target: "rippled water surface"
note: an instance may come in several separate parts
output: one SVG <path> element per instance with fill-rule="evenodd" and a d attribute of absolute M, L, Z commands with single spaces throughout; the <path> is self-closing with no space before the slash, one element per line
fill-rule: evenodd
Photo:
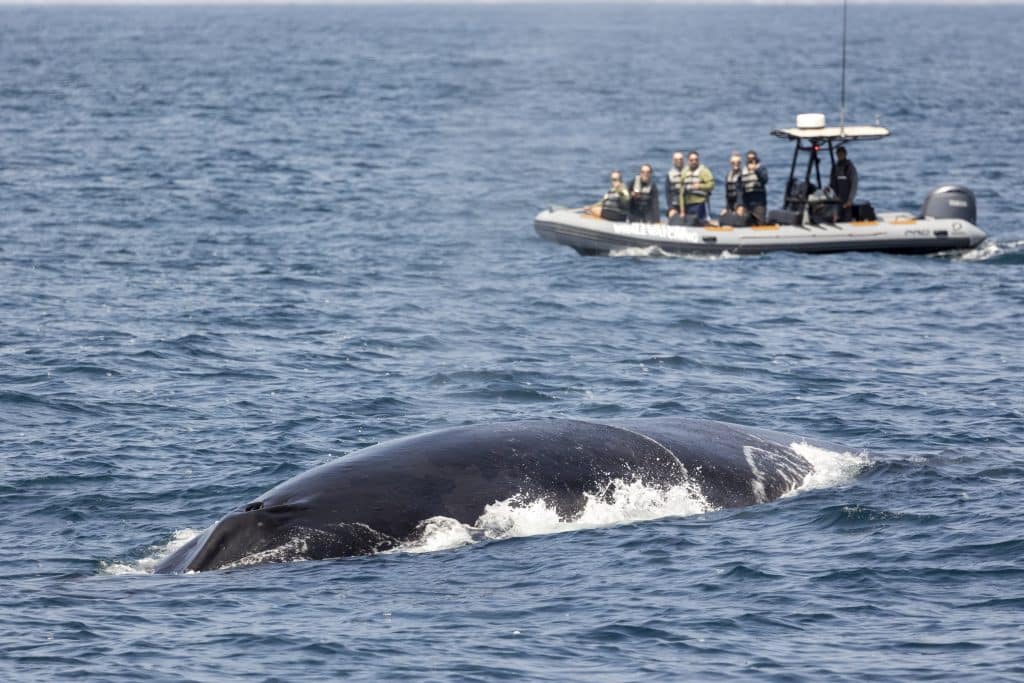
<path fill-rule="evenodd" d="M 730 150 L 756 147 L 769 167 L 774 204 L 792 151 L 767 133 L 802 111 L 838 111 L 840 12 L 838 8 L 572 7 L 0 9 L 0 545 L 0 668 L 10 679 L 438 679 L 1019 680 L 1024 674 L 1024 492 L 1024 353 L 1024 229 L 1019 218 L 1024 8 L 850 8 L 849 119 L 889 125 L 891 139 L 852 147 L 864 195 L 883 208 L 917 210 L 928 188 L 951 180 L 973 188 L 989 242 L 966 254 L 922 258 L 866 254 L 695 259 L 642 257 L 582 258 L 533 234 L 532 216 L 547 204 L 578 204 L 600 195 L 608 169 L 651 161 L 660 176 L 674 148 L 697 147 L 720 176 Z M 682 415 L 734 421 L 833 441 L 868 459 L 855 473 L 781 501 L 740 510 L 644 518 L 632 513 L 554 535 L 542 522 L 523 535 L 441 550 L 169 576 L 148 573 L 168 548 L 291 475 L 364 446 L 437 428 L 493 420 L 562 416 L 593 418 Z"/>

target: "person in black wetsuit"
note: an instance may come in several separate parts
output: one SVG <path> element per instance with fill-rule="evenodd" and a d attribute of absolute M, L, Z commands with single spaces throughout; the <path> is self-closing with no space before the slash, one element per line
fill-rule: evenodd
<path fill-rule="evenodd" d="M 658 189 L 652 178 L 653 170 L 649 164 L 643 164 L 640 169 L 640 173 L 634 178 L 629 187 L 630 198 L 629 221 L 636 222 L 658 223 L 660 218 L 659 212 Z"/>
<path fill-rule="evenodd" d="M 768 181 L 768 174 L 767 169 L 763 168 L 755 150 L 749 150 L 746 155 L 746 166 L 741 175 L 741 183 L 742 201 L 744 212 L 749 216 L 752 223 L 756 225 L 762 224 L 766 221 L 767 203 L 766 185 Z"/>
<path fill-rule="evenodd" d="M 835 220 L 842 221 L 851 221 L 853 214 L 853 203 L 855 199 L 858 185 L 858 175 L 855 165 L 848 159 L 845 147 L 841 146 L 836 149 L 836 161 L 832 169 L 830 179 L 830 186 L 835 194 L 839 204 Z"/>

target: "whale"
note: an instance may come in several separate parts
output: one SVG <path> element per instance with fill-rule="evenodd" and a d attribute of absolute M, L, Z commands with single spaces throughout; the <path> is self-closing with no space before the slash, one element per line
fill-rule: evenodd
<path fill-rule="evenodd" d="M 423 535 L 425 522 L 443 516 L 471 526 L 491 503 L 511 500 L 523 506 L 538 500 L 555 509 L 561 519 L 572 520 L 593 496 L 613 496 L 616 486 L 638 482 L 663 491 L 678 486 L 692 486 L 712 509 L 735 508 L 773 501 L 798 489 L 815 468 L 792 447 L 804 443 L 833 451 L 843 450 L 830 443 L 758 428 L 687 417 L 655 417 L 611 420 L 539 419 L 461 426 L 392 440 L 353 452 L 295 476 L 233 510 L 159 562 L 153 570 L 159 574 L 197 572 L 273 562 L 351 557 L 395 549 Z"/>

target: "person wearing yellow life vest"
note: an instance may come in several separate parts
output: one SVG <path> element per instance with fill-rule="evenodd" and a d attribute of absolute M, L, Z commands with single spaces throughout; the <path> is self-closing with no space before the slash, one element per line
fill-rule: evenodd
<path fill-rule="evenodd" d="M 653 170 L 650 164 L 643 164 L 638 175 L 634 177 L 629 186 L 630 198 L 629 221 L 634 222 L 659 223 L 659 204 L 657 187 L 653 180 Z"/>
<path fill-rule="evenodd" d="M 684 170 L 684 155 L 682 151 L 673 152 L 672 165 L 666 175 L 665 184 L 665 199 L 667 206 L 667 217 L 671 218 L 681 213 L 680 204 L 680 200 L 682 188 L 682 181 Z"/>
<path fill-rule="evenodd" d="M 616 170 L 611 172 L 609 179 L 611 184 L 609 189 L 598 203 L 587 207 L 587 211 L 592 215 L 611 221 L 621 222 L 626 220 L 630 209 L 630 193 L 622 182 L 621 172 Z"/>
<path fill-rule="evenodd" d="M 680 203 L 687 217 L 692 217 L 698 223 L 704 223 L 708 220 L 707 204 L 715 183 L 713 175 L 707 167 L 700 163 L 699 152 L 691 151 L 688 155 L 688 166 L 683 175 L 683 187 L 681 193 Z"/>

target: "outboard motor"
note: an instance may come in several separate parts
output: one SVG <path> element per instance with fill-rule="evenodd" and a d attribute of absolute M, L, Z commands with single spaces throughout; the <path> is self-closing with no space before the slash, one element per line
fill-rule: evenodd
<path fill-rule="evenodd" d="M 954 185 L 947 185 L 936 188 L 929 193 L 925 200 L 922 211 L 922 218 L 954 218 L 966 220 L 972 224 L 976 224 L 976 201 L 974 193 L 966 187 Z"/>

